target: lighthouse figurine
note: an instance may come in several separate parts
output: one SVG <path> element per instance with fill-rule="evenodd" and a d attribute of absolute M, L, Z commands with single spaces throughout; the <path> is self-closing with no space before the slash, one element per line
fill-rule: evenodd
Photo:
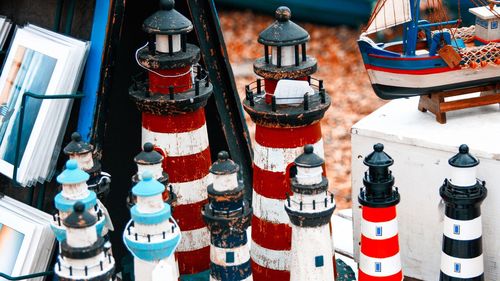
<path fill-rule="evenodd" d="M 136 58 L 139 64 L 147 73 L 148 79 L 140 79 L 130 87 L 129 94 L 142 114 L 142 143 L 151 142 L 164 157 L 163 169 L 169 176 L 169 181 L 176 198 L 176 203 L 173 213 L 183 233 L 184 238 L 177 249 L 176 256 L 178 257 L 180 273 L 184 279 L 197 278 L 208 278 L 210 261 L 210 235 L 200 211 L 208 201 L 206 188 L 211 182 L 209 169 L 212 164 L 204 108 L 213 90 L 207 74 L 198 63 L 200 58 L 200 50 L 197 46 L 187 43 L 187 35 L 193 28 L 191 21 L 174 9 L 174 0 L 160 0 L 160 9 L 144 21 L 143 29 L 149 36 L 148 44 L 136 51 Z"/>
<path fill-rule="evenodd" d="M 147 170 L 142 173 L 142 179 L 133 187 L 132 192 L 138 202 L 130 209 L 131 219 L 127 225 L 123 235 L 125 244 L 134 257 L 134 272 L 135 280 L 146 281 L 154 281 L 153 275 L 158 276 L 162 276 L 163 280 L 179 280 L 178 265 L 174 253 L 181 240 L 181 232 L 177 224 L 171 215 L 171 209 L 169 205 L 163 201 L 162 196 L 165 189 L 164 185 L 154 179 L 151 171 Z"/>
<path fill-rule="evenodd" d="M 111 175 L 101 170 L 101 164 L 98 158 L 94 156 L 94 147 L 89 143 L 84 142 L 81 136 L 78 132 L 74 132 L 71 136 L 71 141 L 64 147 L 63 151 L 69 158 L 77 161 L 79 167 L 84 171 L 90 175 L 89 180 L 86 182 L 89 189 L 95 192 L 99 200 L 105 202 L 110 190 Z"/>
<path fill-rule="evenodd" d="M 290 256 L 290 281 L 297 281 L 307 280 L 328 281 L 335 280 L 334 265 L 335 261 L 334 254 L 334 248 L 331 235 L 330 224 L 331 217 L 335 208 L 334 195 L 328 192 L 328 180 L 323 175 L 323 168 L 324 160 L 314 153 L 314 148 L 311 144 L 304 147 L 304 153 L 295 159 L 296 174 L 291 183 L 293 195 L 286 200 L 285 209 L 290 219 L 292 230 L 292 246 Z"/>
<path fill-rule="evenodd" d="M 82 280 L 105 281 L 114 280 L 115 261 L 111 253 L 110 248 L 105 246 L 106 242 L 103 238 L 97 235 L 96 226 L 97 221 L 96 217 L 87 211 L 84 203 L 79 201 L 74 204 L 73 210 L 70 215 L 64 219 L 63 223 L 67 230 L 66 238 L 61 242 L 60 254 L 55 265 L 54 271 L 60 281 L 65 281 Z"/>
<path fill-rule="evenodd" d="M 87 182 L 90 176 L 78 167 L 78 162 L 73 159 L 66 161 L 66 168 L 57 178 L 58 183 L 62 184 L 62 190 L 55 196 L 54 200 L 57 213 L 53 215 L 53 219 L 51 227 L 55 234 L 58 241 L 60 242 L 64 240 L 66 236 L 66 229 L 63 222 L 70 214 L 73 209 L 73 205 L 78 201 L 82 203 L 90 214 L 96 217 L 97 221 L 95 226 L 98 236 L 104 236 L 108 233 L 108 229 L 106 225 L 107 219 L 98 203 L 96 192 L 88 189 Z"/>
<path fill-rule="evenodd" d="M 441 258 L 441 264 L 440 281 L 457 280 L 481 281 L 484 280 L 484 266 L 482 250 L 482 230 L 481 209 L 480 205 L 487 195 L 487 190 L 484 182 L 480 182 L 476 177 L 476 169 L 480 161 L 470 154 L 468 146 L 463 143 L 459 148 L 459 153 L 449 159 L 448 163 L 451 167 L 451 177 L 443 183 L 439 191 L 445 205 L 445 212 L 443 226 L 443 240 Z"/>
<path fill-rule="evenodd" d="M 238 180 L 238 176 L 239 166 L 229 158 L 229 154 L 225 150 L 218 153 L 218 160 L 211 166 L 210 171 L 213 176 L 213 184 L 208 186 L 209 203 L 204 208 L 202 212 L 205 221 L 211 233 L 211 255 L 210 280 L 215 281 L 249 281 L 253 280 L 251 271 L 249 243 L 246 230 L 250 224 L 251 218 L 252 210 L 249 204 L 244 198 L 244 189 L 242 184 Z"/>
<path fill-rule="evenodd" d="M 150 142 L 146 142 L 143 146 L 143 150 L 133 158 L 137 166 L 137 173 L 132 177 L 132 181 L 134 185 L 138 183 L 142 178 L 142 174 L 147 170 L 151 172 L 154 179 L 155 179 L 165 186 L 165 190 L 162 196 L 164 201 L 172 207 L 172 206 L 175 201 L 175 195 L 172 191 L 168 179 L 168 175 L 163 169 L 162 165 L 164 158 L 161 154 L 154 149 L 154 145 Z M 135 199 L 132 193 L 130 193 L 127 199 L 128 206 L 130 207 L 135 203 Z"/>
<path fill-rule="evenodd" d="M 310 75 L 316 72 L 317 64 L 315 59 L 307 55 L 306 48 L 309 36 L 306 30 L 291 21 L 291 11 L 286 7 L 279 7 L 275 13 L 276 21 L 260 33 L 258 41 L 264 45 L 264 56 L 254 62 L 254 72 L 263 79 L 259 78 L 254 82 L 246 86 L 246 97 L 243 104 L 245 110 L 256 124 L 253 166 L 253 195 L 252 242 L 251 253 L 253 278 L 258 281 L 277 280 L 290 280 L 290 264 L 289 260 L 292 241 L 292 231 L 289 218 L 284 208 L 286 194 L 290 192 L 290 169 L 295 158 L 302 154 L 304 145 L 313 144 L 315 153 L 324 158 L 324 152 L 320 121 L 329 107 L 331 102 L 323 87 L 323 81 L 314 79 Z"/>
<path fill-rule="evenodd" d="M 359 281 L 394 280 L 403 280 L 403 276 L 399 251 L 398 225 L 397 221 L 396 206 L 400 200 L 400 196 L 397 188 L 394 188 L 394 178 L 389 168 L 394 162 L 392 158 L 383 151 L 384 147 L 382 143 L 378 143 L 373 146 L 374 151 L 366 157 L 363 162 L 368 168 L 368 172 L 365 172 L 363 180 L 364 188 L 362 188 L 358 197 L 358 201 L 362 205 L 361 236 L 358 278 Z"/>

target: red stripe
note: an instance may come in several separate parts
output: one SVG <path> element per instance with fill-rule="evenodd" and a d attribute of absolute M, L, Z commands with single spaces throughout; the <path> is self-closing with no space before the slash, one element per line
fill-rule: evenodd
<path fill-rule="evenodd" d="M 200 179 L 204 177 L 209 173 L 209 169 L 211 165 L 211 161 L 210 150 L 208 146 L 205 150 L 199 153 L 185 156 L 170 157 L 168 156 L 164 159 L 163 168 L 169 175 L 169 181 L 172 183 L 187 182 L 196 180 Z"/>
<path fill-rule="evenodd" d="M 287 224 L 278 224 L 267 221 L 254 216 L 252 218 L 252 240 L 259 245 L 264 248 L 274 250 L 291 250 L 291 227 Z"/>
<path fill-rule="evenodd" d="M 289 281 L 290 279 L 290 272 L 288 271 L 284 271 L 271 269 L 263 267 L 256 263 L 252 260 L 251 263 L 253 280 L 256 281 Z"/>
<path fill-rule="evenodd" d="M 175 205 L 173 212 L 173 216 L 177 222 L 182 232 L 183 231 L 187 231 L 194 230 L 202 228 L 206 226 L 201 213 L 202 208 L 208 201 L 208 199 L 196 203 L 181 205 Z"/>
<path fill-rule="evenodd" d="M 161 75 L 170 76 L 174 76 L 185 73 L 185 74 L 178 77 L 162 77 L 153 72 L 149 71 L 149 90 L 154 93 L 169 94 L 169 87 L 172 86 L 174 87 L 174 93 L 178 93 L 186 91 L 192 88 L 192 81 L 191 72 L 187 72 L 190 70 L 191 66 L 186 66 L 186 67 L 174 69 L 153 70 Z"/>
<path fill-rule="evenodd" d="M 387 207 L 383 208 L 373 208 L 365 206 L 363 206 L 362 209 L 362 216 L 366 221 L 373 222 L 384 222 L 392 220 L 397 217 L 396 210 L 396 206 Z"/>
<path fill-rule="evenodd" d="M 500 43 L 500 39 L 496 40 L 487 40 L 477 37 L 479 36 L 474 36 L 474 40 L 476 40 L 482 43 L 482 44 L 486 44 L 485 45 L 491 42 L 498 43 Z"/>
<path fill-rule="evenodd" d="M 256 129 L 255 138 L 256 142 L 262 146 L 273 148 L 294 148 L 301 147 L 307 144 L 313 144 L 318 142 L 322 138 L 321 127 L 320 123 L 318 121 L 317 123 L 302 127 L 288 128 L 264 127 L 256 124 Z"/>
<path fill-rule="evenodd" d="M 368 71 L 368 69 L 392 73 L 402 74 L 423 75 L 430 74 L 443 73 L 451 71 L 460 70 L 460 67 L 459 67 L 452 69 L 448 67 L 441 67 L 425 69 L 410 70 L 406 69 L 400 69 L 388 68 L 370 65 L 365 63 L 365 67 Z"/>
<path fill-rule="evenodd" d="M 262 169 L 256 165 L 253 165 L 253 184 L 254 192 L 267 198 L 278 199 L 286 199 L 286 193 L 291 195 L 289 170 L 288 168 L 286 173 L 268 171 Z M 289 166 L 291 167 L 293 164 L 292 162 Z"/>
<path fill-rule="evenodd" d="M 377 240 L 371 239 L 361 234 L 361 252 L 365 255 L 369 257 L 378 258 L 386 258 L 391 257 L 399 253 L 399 249 L 398 234 L 390 238 L 382 240 Z"/>
<path fill-rule="evenodd" d="M 399 272 L 395 274 L 390 276 L 380 277 L 371 276 L 367 274 L 366 274 L 360 270 L 358 272 L 358 281 L 399 281 L 403 280 L 403 275 L 402 271 L 399 271 Z"/>
<path fill-rule="evenodd" d="M 176 252 L 176 256 L 178 259 L 179 270 L 181 275 L 188 274 L 194 274 L 199 273 L 205 271 L 209 269 L 210 261 L 210 246 L 208 246 L 197 250 L 185 252 Z"/>
<path fill-rule="evenodd" d="M 437 56 L 419 57 L 391 57 L 374 54 L 368 54 L 368 56 L 376 58 L 380 58 L 386 60 L 397 60 L 406 61 L 425 60 L 431 60 L 440 58 L 440 56 L 435 55 Z"/>
<path fill-rule="evenodd" d="M 150 131 L 160 133 L 176 133 L 189 132 L 201 128 L 205 123 L 205 117 L 204 110 L 205 109 L 201 108 L 193 112 L 184 113 L 172 115 L 156 115 L 144 112 L 142 114 L 142 127 Z"/>

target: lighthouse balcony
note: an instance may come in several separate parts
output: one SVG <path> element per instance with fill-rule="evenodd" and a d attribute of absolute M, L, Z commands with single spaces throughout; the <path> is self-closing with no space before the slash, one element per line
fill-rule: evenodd
<path fill-rule="evenodd" d="M 107 251 L 103 251 L 94 257 L 87 259 L 75 259 L 60 257 L 58 259 L 55 266 L 55 270 L 60 280 L 64 281 L 68 280 L 96 280 L 103 281 L 114 280 L 115 261 L 112 255 Z"/>
<path fill-rule="evenodd" d="M 312 88 L 312 92 L 302 91 L 302 89 L 287 89 L 288 94 L 285 96 L 278 96 L 273 93 L 266 92 L 265 80 L 259 78 L 245 87 L 245 99 L 243 103 L 245 109 L 255 123 L 262 124 L 277 123 L 283 126 L 297 126 L 310 124 L 321 119 L 332 102 L 323 85 L 323 80 L 319 80 L 307 75 L 308 85 Z M 300 92 L 300 94 L 289 94 L 292 92 Z"/>

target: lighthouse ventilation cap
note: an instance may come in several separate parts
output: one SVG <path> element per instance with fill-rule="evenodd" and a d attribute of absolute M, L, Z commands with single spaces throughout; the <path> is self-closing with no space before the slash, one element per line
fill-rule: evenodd
<path fill-rule="evenodd" d="M 89 213 L 89 212 L 85 210 L 85 206 L 82 202 L 78 201 L 74 204 L 73 209 L 73 211 L 63 222 L 66 227 L 71 228 L 85 228 L 89 227 L 93 225 L 97 222 L 97 218 Z"/>
<path fill-rule="evenodd" d="M 190 32 L 193 28 L 192 22 L 183 15 L 174 9 L 175 4 L 175 0 L 160 0 L 160 10 L 156 12 L 145 20 L 143 24 L 143 30 L 148 33 L 153 34 L 171 35 L 184 34 Z"/>
<path fill-rule="evenodd" d="M 367 156 L 365 158 L 363 162 L 366 165 L 370 167 L 387 167 L 391 166 L 394 162 L 394 161 L 389 155 L 384 152 L 384 145 L 380 143 L 378 143 L 373 146 L 373 152 Z"/>
<path fill-rule="evenodd" d="M 459 168 L 468 168 L 476 166 L 479 164 L 479 160 L 473 156 L 469 153 L 469 148 L 466 144 L 462 144 L 459 148 L 459 153 L 450 158 L 448 162 L 451 166 Z"/>
<path fill-rule="evenodd" d="M 65 146 L 63 150 L 65 154 L 82 154 L 87 153 L 93 150 L 93 146 L 90 144 L 83 141 L 81 135 L 77 132 L 73 132 L 71 136 L 71 142 L 66 146 Z"/>
<path fill-rule="evenodd" d="M 226 151 L 222 151 L 218 153 L 218 159 L 210 168 L 210 172 L 217 175 L 233 174 L 239 171 L 239 165 L 237 165 L 234 161 L 229 158 L 229 153 Z"/>
<path fill-rule="evenodd" d="M 312 168 L 319 167 L 323 165 L 324 161 L 321 157 L 314 153 L 314 146 L 310 144 L 304 146 L 304 153 L 298 156 L 294 161 L 295 165 L 299 167 Z"/>
<path fill-rule="evenodd" d="M 58 176 L 57 177 L 57 182 L 61 184 L 74 184 L 86 182 L 89 178 L 89 174 L 85 172 L 78 167 L 78 163 L 76 160 L 72 159 L 66 162 L 66 169 Z"/>
<path fill-rule="evenodd" d="M 301 44 L 309 41 L 310 37 L 308 32 L 304 29 L 290 20 L 291 18 L 291 12 L 289 8 L 284 6 L 282 6 L 276 9 L 275 15 L 276 21 L 264 30 L 259 34 L 258 42 L 264 45 L 273 46 L 292 46 Z"/>
<path fill-rule="evenodd" d="M 163 157 L 160 153 L 155 150 L 154 151 L 154 146 L 151 142 L 146 142 L 143 147 L 143 151 L 142 151 L 137 155 L 135 156 L 134 160 L 137 164 L 148 165 L 152 165 L 157 164 L 162 162 L 164 158 Z"/>
<path fill-rule="evenodd" d="M 142 173 L 142 180 L 137 183 L 132 189 L 132 193 L 136 196 L 144 197 L 148 197 L 158 195 L 163 193 L 165 189 L 165 186 L 153 178 L 152 172 L 148 170 L 147 170 Z"/>

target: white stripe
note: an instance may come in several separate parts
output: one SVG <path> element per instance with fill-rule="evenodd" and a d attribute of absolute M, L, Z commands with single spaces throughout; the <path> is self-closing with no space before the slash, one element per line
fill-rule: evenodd
<path fill-rule="evenodd" d="M 264 248 L 252 241 L 251 250 L 251 256 L 253 261 L 262 267 L 269 268 L 274 270 L 289 271 L 290 255 L 289 256 L 290 251 L 284 251 L 272 250 Z"/>
<path fill-rule="evenodd" d="M 365 237 L 376 240 L 384 240 L 393 237 L 398 234 L 398 224 L 397 217 L 389 221 L 383 222 L 371 222 L 361 218 L 361 232 Z"/>
<path fill-rule="evenodd" d="M 253 214 L 260 219 L 275 223 L 284 224 L 289 224 L 289 218 L 284 208 L 286 200 L 275 199 L 271 199 L 258 194 L 257 192 L 253 192 L 253 201 L 252 199 Z"/>
<path fill-rule="evenodd" d="M 177 197 L 177 205 L 183 205 L 196 203 L 204 200 L 208 198 L 207 191 L 207 187 L 212 181 L 212 175 L 209 173 L 204 177 L 200 179 L 192 181 L 179 183 L 171 183 L 173 192 Z"/>
<path fill-rule="evenodd" d="M 480 216 L 472 220 L 455 220 L 448 217 L 444 215 L 444 221 L 443 223 L 444 227 L 443 234 L 448 237 L 455 240 L 473 240 L 478 238 L 482 236 L 482 220 Z"/>
<path fill-rule="evenodd" d="M 369 257 L 360 252 L 359 263 L 359 269 L 366 274 L 371 276 L 378 277 L 390 276 L 396 274 L 401 271 L 401 262 L 399 253 L 391 257 L 385 258 L 375 258 Z M 377 267 L 376 263 L 380 263 L 380 272 L 375 271 Z"/>
<path fill-rule="evenodd" d="M 442 253 L 441 256 L 441 271 L 445 274 L 451 277 L 462 278 L 464 279 L 469 278 L 473 278 L 478 276 L 484 273 L 483 255 L 470 259 L 465 259 L 455 258 Z M 458 264 L 459 268 L 459 272 L 455 271 Z"/>
<path fill-rule="evenodd" d="M 180 243 L 177 249 L 178 252 L 185 252 L 197 250 L 206 247 L 210 245 L 210 236 L 207 226 L 199 229 L 188 231 L 182 231 L 182 238 Z"/>
<path fill-rule="evenodd" d="M 199 153 L 205 150 L 209 144 L 206 123 L 203 126 L 193 131 L 180 133 L 161 133 L 150 131 L 142 127 L 142 143 L 150 142 L 156 145 L 165 151 L 167 156 L 185 156 Z"/>
<path fill-rule="evenodd" d="M 210 251 L 210 256 L 211 262 L 221 266 L 235 266 L 243 264 L 250 260 L 250 249 L 248 241 L 247 243 L 239 247 L 233 248 L 220 248 L 212 245 Z M 234 261 L 229 263 L 226 262 L 226 252 L 234 252 Z"/>
<path fill-rule="evenodd" d="M 281 172 L 285 173 L 288 166 L 291 163 L 300 155 L 303 153 L 303 147 L 289 148 L 271 148 L 262 146 L 255 142 L 254 147 L 254 164 L 261 169 L 274 172 Z M 323 158 L 324 156 L 323 140 L 321 139 L 313 145 L 314 147 L 314 153 Z"/>

